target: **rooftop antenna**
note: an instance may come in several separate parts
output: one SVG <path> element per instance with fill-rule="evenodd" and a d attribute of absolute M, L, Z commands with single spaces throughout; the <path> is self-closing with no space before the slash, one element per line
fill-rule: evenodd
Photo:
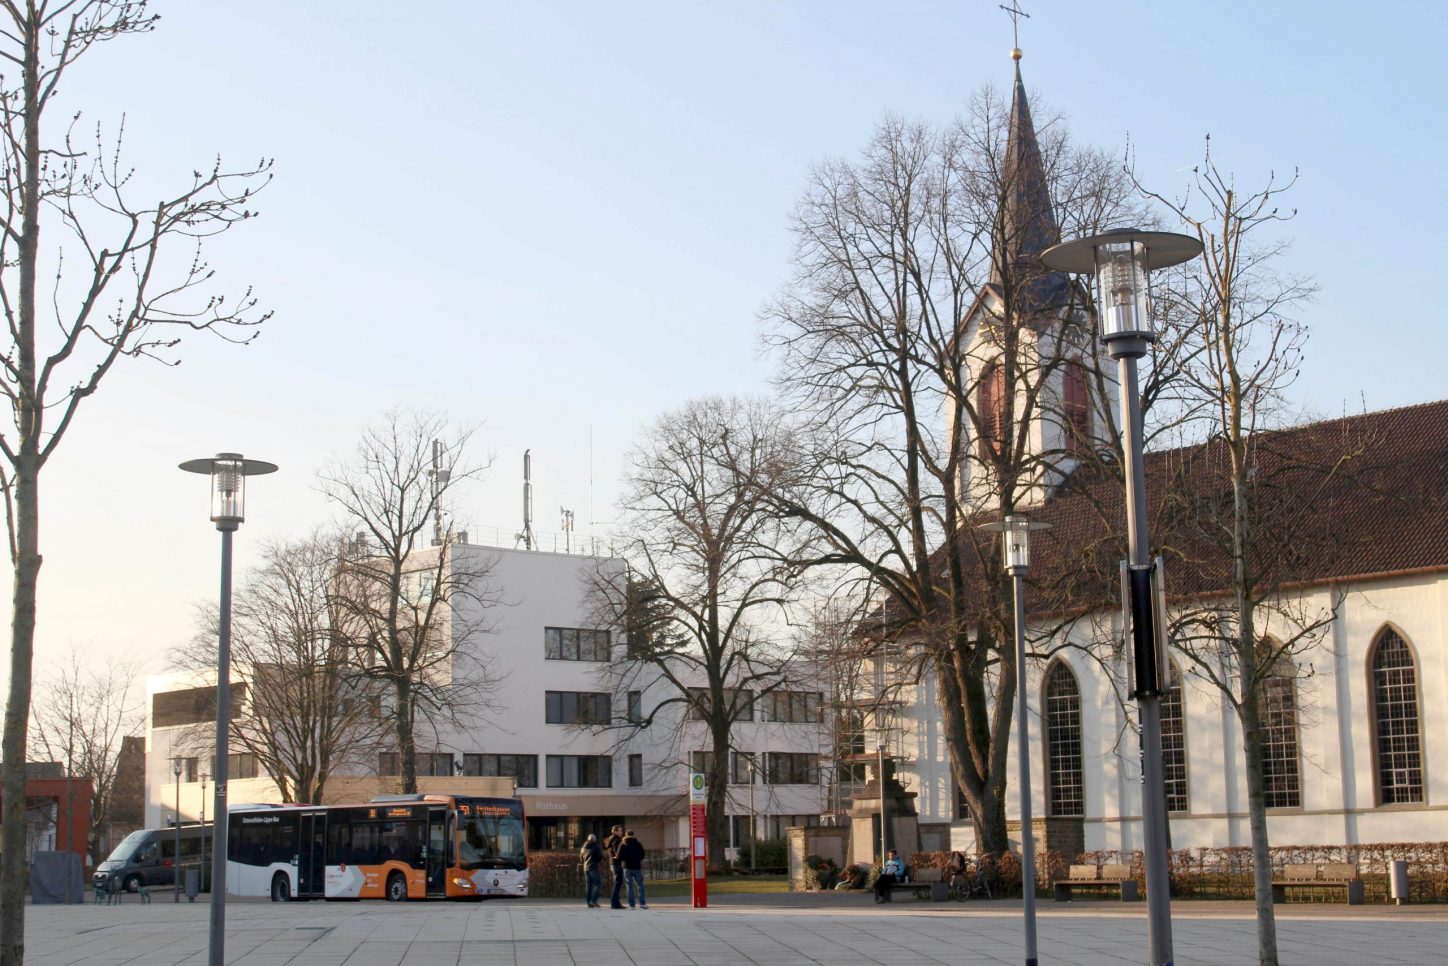
<path fill-rule="evenodd" d="M 532 515 L 533 505 L 531 475 L 531 450 L 525 450 L 524 459 L 524 486 L 523 509 L 524 519 L 523 530 L 515 535 L 515 541 L 521 543 L 526 551 L 534 549 L 535 539 L 532 526 Z"/>
<path fill-rule="evenodd" d="M 450 470 L 442 466 L 445 454 L 442 441 L 435 439 L 432 442 L 432 466 L 429 472 L 430 477 L 434 515 L 434 533 L 433 546 L 441 546 L 445 541 L 445 530 L 442 505 L 442 499 L 450 480 Z"/>

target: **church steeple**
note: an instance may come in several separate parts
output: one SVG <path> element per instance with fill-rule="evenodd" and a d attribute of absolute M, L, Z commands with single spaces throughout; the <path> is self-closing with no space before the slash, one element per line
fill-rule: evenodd
<path fill-rule="evenodd" d="M 1021 50 L 1017 47 L 1010 52 L 1016 64 L 1005 155 L 1000 166 L 1001 203 L 996 222 L 991 280 L 998 286 L 1011 285 L 1019 314 L 1026 316 L 1061 307 L 1067 302 L 1068 280 L 1063 274 L 1046 270 L 1038 258 L 1044 250 L 1060 241 L 1060 229 L 1053 210 L 1047 178 L 1020 69 Z"/>

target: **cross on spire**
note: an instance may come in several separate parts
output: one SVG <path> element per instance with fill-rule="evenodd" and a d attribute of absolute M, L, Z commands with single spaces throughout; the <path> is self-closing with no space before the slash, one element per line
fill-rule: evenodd
<path fill-rule="evenodd" d="M 1018 31 L 1019 19 L 1023 17 L 1029 19 L 1030 15 L 1020 9 L 1018 0 L 1012 0 L 1012 4 L 1008 6 L 1000 3 L 999 8 L 1006 12 L 1011 17 L 1013 26 L 1013 59 L 1019 59 L 1019 46 Z"/>

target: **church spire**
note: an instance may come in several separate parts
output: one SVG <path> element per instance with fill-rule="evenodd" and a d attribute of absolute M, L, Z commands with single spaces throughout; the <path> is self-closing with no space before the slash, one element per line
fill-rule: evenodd
<path fill-rule="evenodd" d="M 1041 252 L 1060 241 L 1060 230 L 1054 212 L 1043 162 L 1020 69 L 1021 50 L 1017 47 L 1010 52 L 1016 64 L 1006 149 L 1001 166 L 1001 208 L 997 216 L 991 281 L 999 285 L 1008 280 L 1015 290 L 1021 314 L 1033 314 L 1060 306 L 1066 302 L 1068 282 L 1063 274 L 1046 270 L 1039 260 Z"/>

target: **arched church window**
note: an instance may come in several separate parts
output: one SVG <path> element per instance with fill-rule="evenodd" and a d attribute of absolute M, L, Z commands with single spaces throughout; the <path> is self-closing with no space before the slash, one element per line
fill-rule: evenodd
<path fill-rule="evenodd" d="M 1292 808 L 1301 806 L 1301 778 L 1295 686 L 1295 669 L 1290 660 L 1285 659 L 1260 683 L 1259 696 L 1260 739 L 1263 761 L 1265 806 L 1269 808 Z"/>
<path fill-rule="evenodd" d="M 1052 664 L 1045 677 L 1043 689 L 1044 728 L 1047 781 L 1047 802 L 1050 815 L 1060 817 L 1078 817 L 1084 815 L 1084 790 L 1082 756 L 1080 694 L 1075 675 L 1064 661 L 1057 660 Z"/>
<path fill-rule="evenodd" d="M 1391 628 L 1385 628 L 1373 645 L 1371 661 L 1372 692 L 1376 745 L 1377 797 L 1381 805 L 1423 801 L 1423 773 L 1415 662 L 1411 650 L 1402 637 Z"/>
<path fill-rule="evenodd" d="M 1065 447 L 1070 453 L 1090 450 L 1091 430 L 1091 411 L 1085 366 L 1078 360 L 1070 360 L 1065 365 L 1063 375 L 1062 406 L 1062 423 L 1065 436 Z"/>
<path fill-rule="evenodd" d="M 977 403 L 976 408 L 979 425 L 979 454 L 982 460 L 1001 453 L 1005 431 L 1005 375 L 1003 367 L 997 363 L 990 363 L 984 369 L 977 388 Z"/>
<path fill-rule="evenodd" d="M 1180 676 L 1175 665 L 1169 662 L 1169 685 L 1160 701 L 1160 720 L 1166 804 L 1169 812 L 1185 812 L 1189 810 L 1187 774 L 1183 690 Z"/>

